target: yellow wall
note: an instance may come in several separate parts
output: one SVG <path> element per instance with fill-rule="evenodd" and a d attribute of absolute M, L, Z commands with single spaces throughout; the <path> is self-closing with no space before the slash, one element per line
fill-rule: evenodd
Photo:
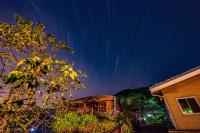
<path fill-rule="evenodd" d="M 188 79 L 177 84 L 169 87 L 162 90 L 165 101 L 165 102 L 167 105 L 175 123 L 176 128 L 179 129 L 185 130 L 188 129 L 200 129 L 200 113 L 198 114 L 196 114 L 184 115 L 181 110 L 176 100 L 176 98 L 186 97 L 195 96 L 200 104 L 200 75 L 189 79 Z"/>

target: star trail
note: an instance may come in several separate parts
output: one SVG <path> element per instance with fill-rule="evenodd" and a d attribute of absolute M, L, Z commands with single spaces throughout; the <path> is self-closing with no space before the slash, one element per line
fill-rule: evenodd
<path fill-rule="evenodd" d="M 89 77 L 83 81 L 87 84 L 87 88 L 76 92 L 76 97 L 82 97 L 90 95 L 113 94 L 121 90 L 129 88 L 133 89 L 136 88 L 150 85 L 171 77 L 199 65 L 200 63 L 200 7 L 200 1 L 196 0 L 169 0 L 165 1 L 155 0 L 19 0 L 0 0 L 0 22 L 14 23 L 13 14 L 18 14 L 26 18 L 30 18 L 37 22 L 45 24 L 47 32 L 55 34 L 56 38 L 69 42 L 70 46 L 75 50 L 74 54 L 70 55 L 66 53 L 59 53 L 61 57 L 74 61 L 76 68 L 85 71 Z"/>

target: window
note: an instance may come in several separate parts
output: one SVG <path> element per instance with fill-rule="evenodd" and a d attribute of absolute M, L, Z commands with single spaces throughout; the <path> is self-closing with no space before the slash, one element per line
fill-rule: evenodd
<path fill-rule="evenodd" d="M 200 113 L 200 107 L 195 97 L 189 97 L 185 98 L 178 98 L 177 100 L 181 108 L 183 113 L 185 114 L 189 114 Z"/>
<path fill-rule="evenodd" d="M 102 112 L 106 112 L 106 103 L 105 102 L 101 102 L 100 105 L 100 111 Z"/>

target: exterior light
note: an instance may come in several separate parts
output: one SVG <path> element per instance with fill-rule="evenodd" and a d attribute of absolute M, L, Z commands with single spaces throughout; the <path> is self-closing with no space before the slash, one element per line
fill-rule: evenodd
<path fill-rule="evenodd" d="M 31 127 L 30 129 L 30 133 L 36 133 L 37 129 L 36 127 Z"/>
<path fill-rule="evenodd" d="M 151 117 L 152 115 L 151 114 L 147 114 L 147 117 Z"/>

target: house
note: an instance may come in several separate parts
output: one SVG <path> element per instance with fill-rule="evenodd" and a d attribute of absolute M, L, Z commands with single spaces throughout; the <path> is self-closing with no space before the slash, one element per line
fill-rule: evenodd
<path fill-rule="evenodd" d="M 88 113 L 97 114 L 102 113 L 117 114 L 119 111 L 118 99 L 114 96 L 108 95 L 102 95 L 98 96 L 92 96 L 78 99 L 70 101 L 67 109 L 70 111 L 77 111 L 81 113 Z"/>
<path fill-rule="evenodd" d="M 200 130 L 200 66 L 198 67 L 193 69 L 174 77 L 162 82 L 152 86 L 150 88 L 152 95 L 158 97 L 165 102 L 166 107 L 168 110 L 173 124 L 177 130 Z"/>

